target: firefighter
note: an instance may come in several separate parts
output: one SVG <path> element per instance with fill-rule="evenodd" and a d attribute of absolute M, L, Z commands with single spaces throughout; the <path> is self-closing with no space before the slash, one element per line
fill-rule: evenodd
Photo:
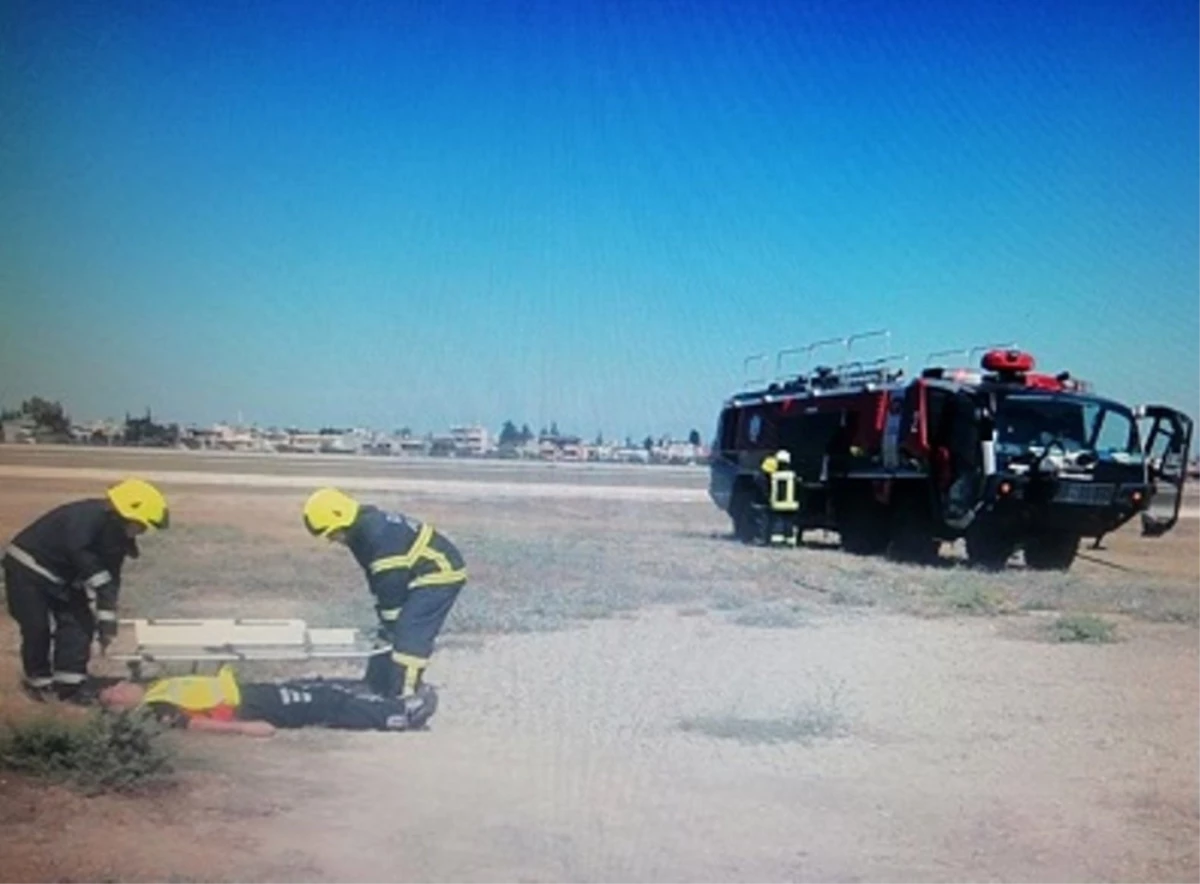
<path fill-rule="evenodd" d="M 172 727 L 264 737 L 271 736 L 277 728 L 324 727 L 353 730 L 406 731 L 422 728 L 436 710 L 437 696 L 433 687 L 424 684 L 416 696 L 406 698 L 384 697 L 369 691 L 363 683 L 343 680 L 305 679 L 276 682 L 241 682 L 232 668 L 225 664 L 214 677 L 195 675 L 163 678 L 143 686 L 130 681 L 120 681 L 99 691 L 100 704 L 111 709 L 146 708 L 162 723 Z"/>
<path fill-rule="evenodd" d="M 768 544 L 794 546 L 798 545 L 799 531 L 795 521 L 800 507 L 796 496 L 796 476 L 792 469 L 790 452 L 782 449 L 764 459 L 761 467 L 768 485 Z"/>
<path fill-rule="evenodd" d="M 162 493 L 150 483 L 131 477 L 107 489 L 106 496 L 69 502 L 49 511 L 18 533 L 4 552 L 2 563 L 5 579 L 8 611 L 20 626 L 24 691 L 38 702 L 56 698 L 83 704 L 95 698 L 87 683 L 92 640 L 97 632 L 102 653 L 115 638 L 118 630 L 117 607 L 124 559 L 139 557 L 136 538 L 148 530 L 165 529 L 169 521 L 168 505 Z M 90 600 L 94 594 L 95 612 Z"/>
<path fill-rule="evenodd" d="M 311 494 L 303 509 L 303 521 L 310 534 L 347 546 L 364 572 L 375 603 L 380 639 L 392 647 L 392 654 L 373 654 L 365 676 L 369 685 L 379 694 L 409 696 L 417 692 L 433 651 L 435 640 L 467 579 L 463 558 L 451 540 L 428 524 L 400 513 L 388 512 L 371 505 L 362 504 L 337 489 L 323 488 Z"/>

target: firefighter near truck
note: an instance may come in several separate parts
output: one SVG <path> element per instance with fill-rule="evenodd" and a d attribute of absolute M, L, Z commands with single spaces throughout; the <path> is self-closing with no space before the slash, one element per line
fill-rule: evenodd
<path fill-rule="evenodd" d="M 844 551 L 917 564 L 935 563 L 942 543 L 964 540 L 969 563 L 987 569 L 1002 569 L 1019 549 L 1028 569 L 1069 570 L 1085 537 L 1095 541 L 1140 516 L 1143 536 L 1157 538 L 1173 528 L 1179 517 L 1194 422 L 1185 414 L 1160 404 L 1135 409 L 1100 395 L 1068 373 L 1038 373 L 1033 355 L 1009 343 L 932 354 L 917 376 L 906 377 L 903 355 L 817 366 L 791 375 L 779 374 L 785 356 L 800 353 L 809 358 L 820 347 L 845 346 L 848 356 L 857 340 L 891 333 L 874 331 L 782 351 L 776 356 L 776 379 L 749 383 L 721 407 L 710 465 L 709 496 L 732 520 L 734 536 L 746 543 L 796 546 L 806 529 L 837 532 Z M 936 361 L 952 352 L 968 355 L 967 367 L 949 367 Z"/>

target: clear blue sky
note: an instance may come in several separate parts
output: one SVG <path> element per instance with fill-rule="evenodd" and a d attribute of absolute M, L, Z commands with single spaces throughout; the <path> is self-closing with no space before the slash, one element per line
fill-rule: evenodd
<path fill-rule="evenodd" d="M 266 424 L 353 424 L 435 430 L 457 421 L 525 421 L 587 434 L 711 433 L 720 400 L 738 385 L 745 354 L 885 325 L 909 355 L 985 340 L 1015 339 L 1035 351 L 1043 367 L 1091 378 L 1105 394 L 1200 409 L 1200 307 L 1197 5 L 1193 2 L 868 3 L 460 2 L 13 2 L 0 10 L 0 403 L 37 393 L 62 400 L 76 418 L 115 416 L 150 405 L 163 419 L 205 422 L 237 416 Z"/>

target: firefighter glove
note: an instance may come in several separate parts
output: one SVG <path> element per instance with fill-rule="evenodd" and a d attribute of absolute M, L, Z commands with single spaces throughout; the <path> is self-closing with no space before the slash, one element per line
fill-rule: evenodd
<path fill-rule="evenodd" d="M 376 646 L 381 647 L 386 646 L 390 647 L 393 643 L 394 624 L 390 623 L 380 623 L 377 628 L 375 635 L 375 642 Z"/>
<path fill-rule="evenodd" d="M 118 622 L 115 620 L 101 620 L 98 624 L 98 637 L 99 643 L 102 649 L 107 649 L 110 644 L 114 641 L 118 633 Z"/>

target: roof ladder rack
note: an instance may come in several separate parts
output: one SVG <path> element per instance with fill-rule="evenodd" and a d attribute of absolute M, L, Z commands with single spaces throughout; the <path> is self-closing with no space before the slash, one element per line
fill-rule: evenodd
<path fill-rule="evenodd" d="M 760 376 L 750 377 L 749 373 L 751 364 L 760 363 L 766 364 L 767 354 L 763 353 L 748 355 L 743 361 L 743 380 L 742 385 L 743 389 L 767 385 L 767 378 L 765 372 Z"/>
<path fill-rule="evenodd" d="M 933 367 L 933 360 L 940 357 L 961 355 L 966 357 L 968 366 L 976 354 L 983 353 L 993 349 L 1004 350 L 1016 349 L 1019 345 L 1015 342 L 1002 343 L 986 344 L 969 347 L 935 351 L 928 354 L 926 358 L 925 367 Z"/>
<path fill-rule="evenodd" d="M 852 387 L 856 388 L 891 383 L 899 379 L 904 374 L 903 366 L 909 361 L 906 354 L 891 354 L 872 360 L 847 362 L 834 367 L 831 372 L 833 389 Z"/>
<path fill-rule="evenodd" d="M 802 346 L 785 349 L 777 352 L 775 381 L 780 383 L 800 377 L 808 377 L 812 372 L 812 356 L 816 351 L 835 345 L 845 345 L 847 357 L 851 354 L 855 342 L 869 338 L 880 337 L 890 339 L 891 331 L 884 329 L 857 333 L 846 336 L 818 340 Z M 806 358 L 804 367 L 801 371 L 785 374 L 783 369 L 784 357 L 802 353 Z"/>

